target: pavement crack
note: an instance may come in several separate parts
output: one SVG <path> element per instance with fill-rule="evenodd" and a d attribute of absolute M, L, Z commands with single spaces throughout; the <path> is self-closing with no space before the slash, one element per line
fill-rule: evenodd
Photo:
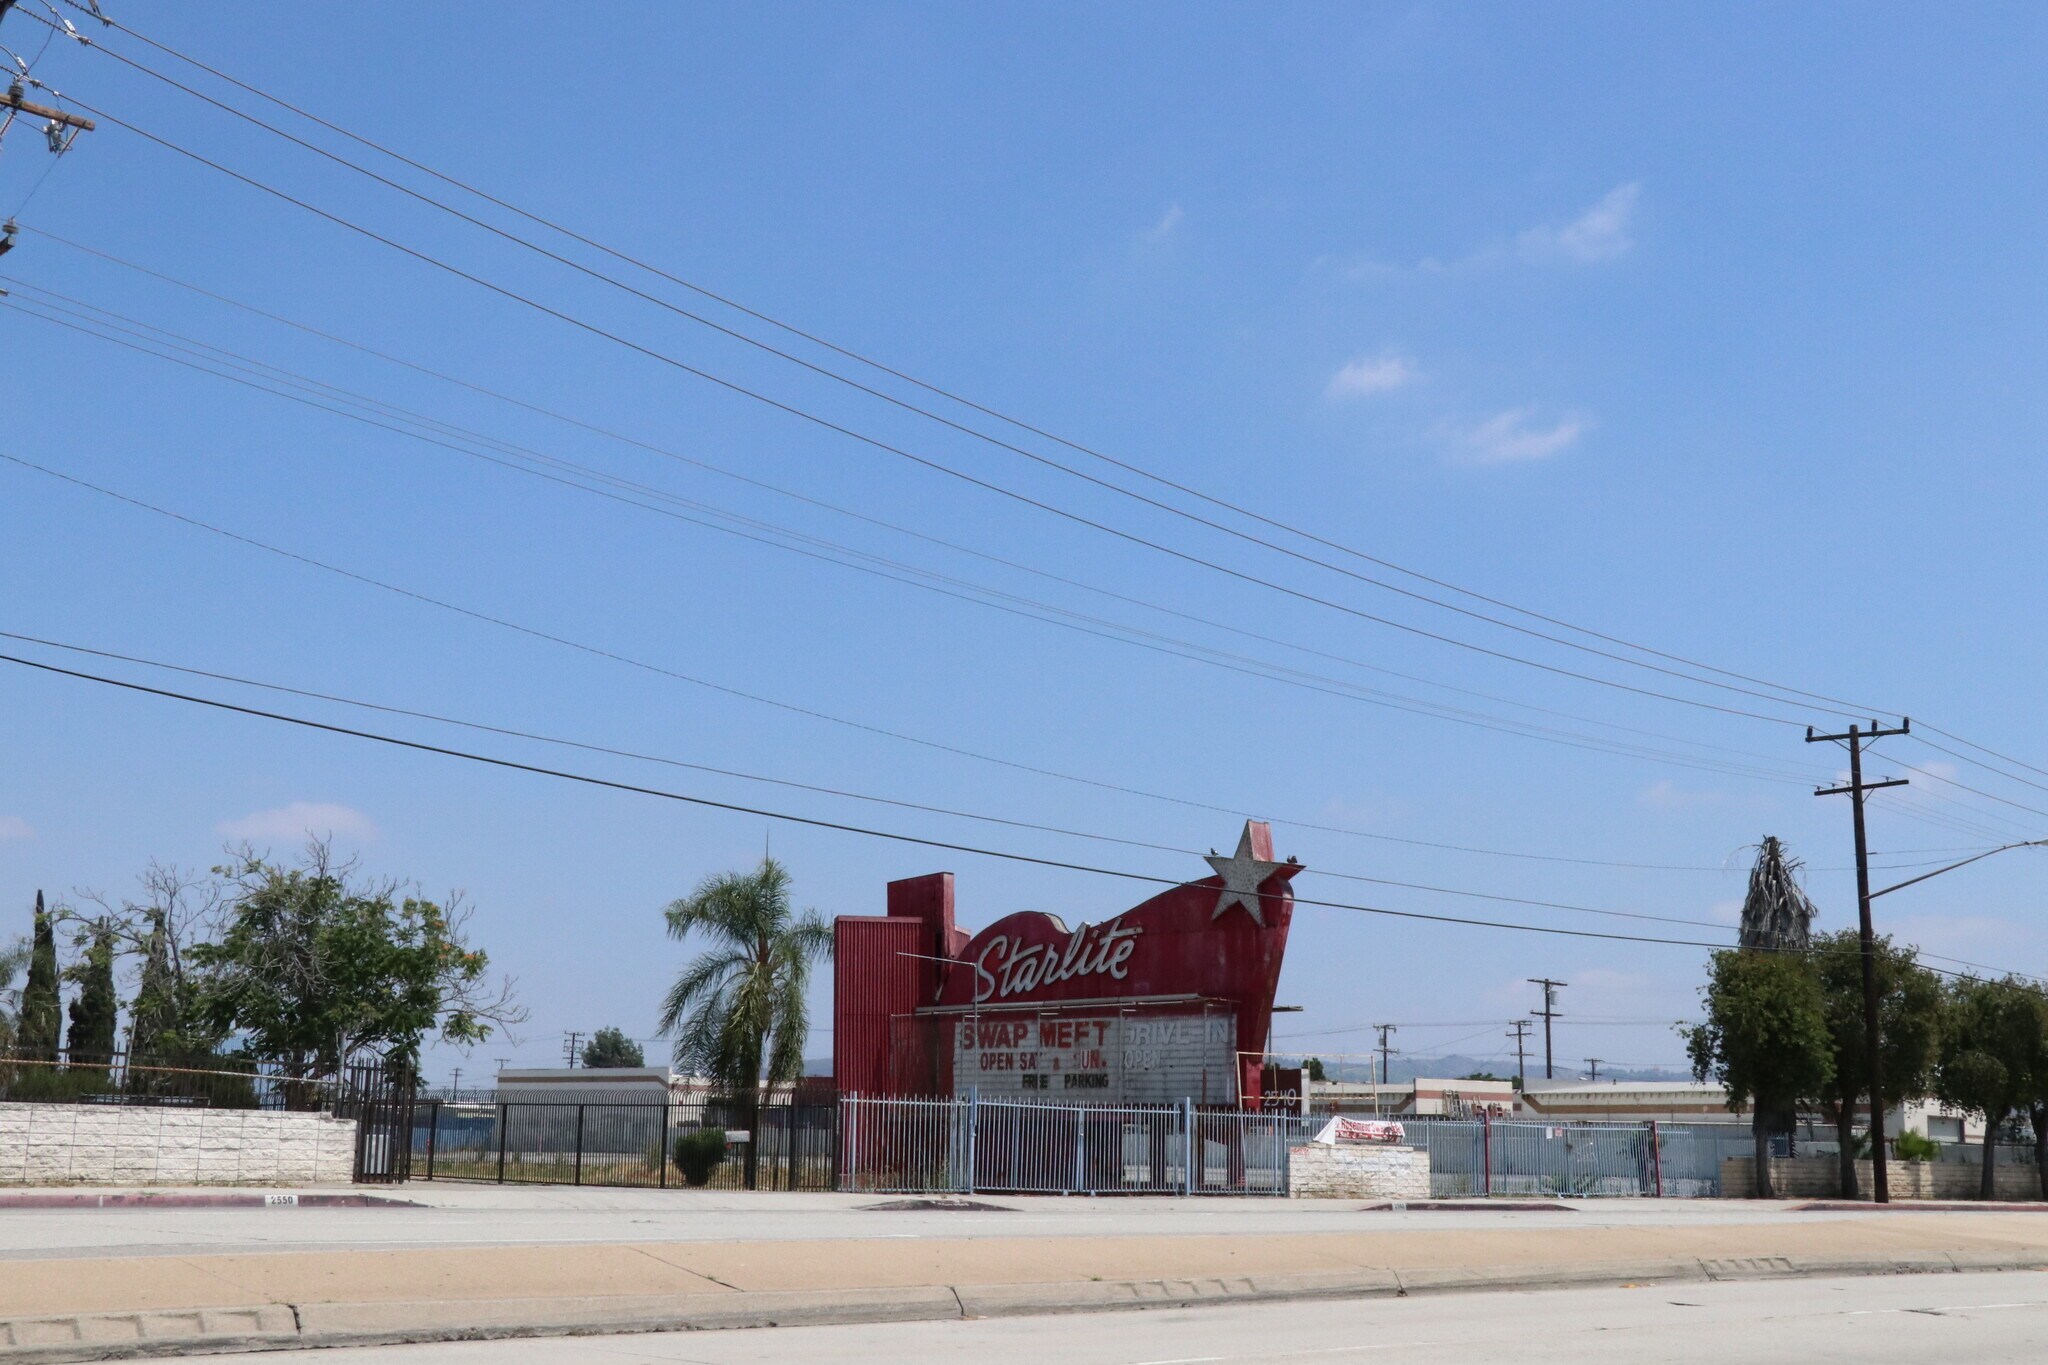
<path fill-rule="evenodd" d="M 734 1292 L 747 1292 L 739 1286 L 728 1282 L 696 1268 L 669 1260 L 656 1254 L 645 1246 L 635 1245 L 631 1249 L 663 1266 L 678 1270 Z"/>

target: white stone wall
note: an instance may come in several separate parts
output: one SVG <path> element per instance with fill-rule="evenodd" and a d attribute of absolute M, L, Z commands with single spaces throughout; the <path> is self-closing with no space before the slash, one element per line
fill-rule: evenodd
<path fill-rule="evenodd" d="M 1431 1196 L 1430 1163 L 1427 1151 L 1397 1145 L 1312 1143 L 1289 1149 L 1289 1196 L 1293 1197 L 1326 1198 L 1383 1198 L 1401 1200 L 1426 1200 Z"/>
<path fill-rule="evenodd" d="M 0 1184 L 175 1185 L 292 1184 L 347 1184 L 352 1178 L 356 1123 L 323 1115 L 252 1110 L 68 1104 L 0 1103 Z"/>
<path fill-rule="evenodd" d="M 1982 1174 L 1980 1165 L 1961 1162 L 1923 1163 L 1894 1160 L 1888 1161 L 1888 1193 L 1893 1199 L 1972 1200 L 1979 1198 Z M 1771 1167 L 1774 1189 L 1779 1198 L 1833 1198 L 1839 1195 L 1840 1169 L 1836 1156 L 1803 1158 L 1772 1158 Z M 2042 1200 L 2042 1190 L 2036 1166 L 2000 1160 L 1993 1171 L 1995 1197 L 2001 1201 L 2021 1202 Z M 1754 1198 L 1755 1166 L 1753 1158 L 1723 1158 L 1720 1193 L 1727 1198 Z M 1867 1200 L 1873 1187 L 1872 1164 L 1867 1160 L 1857 1162 L 1859 1192 Z"/>

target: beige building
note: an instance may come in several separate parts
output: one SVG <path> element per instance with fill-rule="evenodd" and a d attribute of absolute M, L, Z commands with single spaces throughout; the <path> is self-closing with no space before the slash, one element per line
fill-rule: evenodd
<path fill-rule="evenodd" d="M 1486 1112 L 1499 1119 L 1516 1116 L 1516 1094 L 1511 1081 L 1484 1081 L 1441 1078 L 1417 1078 L 1410 1082 L 1379 1084 L 1371 1082 L 1308 1082 L 1307 1107 L 1309 1114 L 1374 1114 L 1392 1117 L 1404 1116 L 1477 1117 Z"/>

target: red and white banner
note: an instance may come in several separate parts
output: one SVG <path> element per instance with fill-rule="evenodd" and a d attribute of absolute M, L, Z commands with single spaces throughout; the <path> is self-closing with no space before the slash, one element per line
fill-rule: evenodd
<path fill-rule="evenodd" d="M 1332 1146 L 1340 1142 L 1358 1142 L 1384 1144 L 1398 1144 L 1405 1138 L 1405 1131 L 1401 1124 L 1394 1122 L 1333 1116 L 1312 1141 Z"/>

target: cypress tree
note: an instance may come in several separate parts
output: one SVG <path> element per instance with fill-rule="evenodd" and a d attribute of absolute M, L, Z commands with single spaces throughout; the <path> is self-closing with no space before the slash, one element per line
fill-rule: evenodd
<path fill-rule="evenodd" d="M 35 904 L 30 964 L 20 1006 L 19 1051 L 26 1059 L 54 1062 L 58 1059 L 62 1015 L 57 954 L 53 924 L 45 909 L 43 895 L 38 891 Z"/>
<path fill-rule="evenodd" d="M 177 984 L 169 960 L 167 933 L 162 913 L 153 911 L 135 998 L 131 1008 L 131 1052 L 137 1060 L 159 1061 L 174 1058 L 180 1052 L 181 1012 Z"/>
<path fill-rule="evenodd" d="M 114 978 L 115 943 L 112 928 L 103 924 L 94 930 L 84 959 L 73 970 L 81 989 L 69 1008 L 68 1059 L 73 1063 L 104 1063 L 111 1062 L 116 1044 L 118 1000 Z"/>

